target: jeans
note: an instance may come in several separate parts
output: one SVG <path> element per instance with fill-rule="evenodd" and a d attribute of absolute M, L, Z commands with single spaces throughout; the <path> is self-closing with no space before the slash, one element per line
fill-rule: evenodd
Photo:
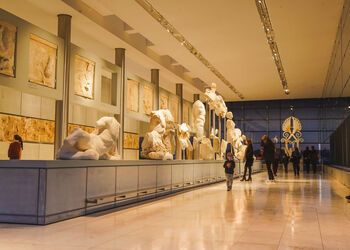
<path fill-rule="evenodd" d="M 300 168 L 300 167 L 299 163 L 294 163 L 293 161 L 293 166 L 294 174 L 295 176 L 299 176 Z"/>
<path fill-rule="evenodd" d="M 233 178 L 233 174 L 227 174 L 226 172 L 225 176 L 226 174 L 226 178 L 227 188 L 230 189 L 232 188 Z"/>
<path fill-rule="evenodd" d="M 274 175 L 272 171 L 271 166 L 272 162 L 270 161 L 266 161 L 266 165 L 268 173 L 268 176 L 269 180 L 274 180 Z"/>
<path fill-rule="evenodd" d="M 287 162 L 282 163 L 284 164 L 285 173 L 288 173 L 288 164 L 290 163 Z"/>
<path fill-rule="evenodd" d="M 310 171 L 310 160 L 304 160 L 305 168 L 306 172 L 309 173 Z"/>
<path fill-rule="evenodd" d="M 242 179 L 245 179 L 246 178 L 247 168 L 249 170 L 248 177 L 248 179 L 251 179 L 252 170 L 252 166 L 248 164 L 249 165 L 245 164 L 244 173 Z"/>
<path fill-rule="evenodd" d="M 277 173 L 277 172 L 279 164 L 279 160 L 277 159 L 276 158 L 273 162 L 273 173 L 276 177 Z"/>

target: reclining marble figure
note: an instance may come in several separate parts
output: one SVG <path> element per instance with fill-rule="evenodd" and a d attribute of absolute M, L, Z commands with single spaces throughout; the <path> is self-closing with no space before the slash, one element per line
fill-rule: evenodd
<path fill-rule="evenodd" d="M 64 140 L 63 144 L 59 150 L 56 156 L 60 159 L 75 160 L 117 160 L 121 158 L 118 152 L 117 145 L 119 134 L 120 125 L 117 120 L 113 117 L 101 117 L 96 123 L 95 131 L 90 134 L 79 128 L 77 128 Z"/>
<path fill-rule="evenodd" d="M 151 159 L 168 160 L 173 159 L 173 155 L 175 148 L 175 128 L 174 119 L 170 111 L 166 109 L 161 109 L 150 113 L 151 119 L 150 117 L 149 132 L 145 136 L 141 146 L 142 149 L 141 154 L 142 158 Z"/>

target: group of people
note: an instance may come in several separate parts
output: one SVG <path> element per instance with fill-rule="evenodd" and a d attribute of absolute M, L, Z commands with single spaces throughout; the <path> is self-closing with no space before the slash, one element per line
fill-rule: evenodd
<path fill-rule="evenodd" d="M 264 135 L 261 140 L 261 144 L 263 153 L 263 158 L 265 161 L 267 167 L 269 180 L 274 181 L 277 174 L 278 167 L 280 163 L 283 163 L 284 169 L 286 174 L 288 171 L 288 166 L 289 162 L 292 162 L 294 175 L 296 177 L 300 175 L 300 162 L 302 157 L 305 168 L 304 169 L 308 174 L 310 171 L 310 165 L 312 165 L 313 172 L 316 173 L 317 169 L 318 159 L 318 153 L 314 146 L 311 147 L 311 151 L 308 147 L 301 153 L 298 147 L 294 148 L 291 155 L 289 156 L 286 151 L 281 149 L 275 148 L 275 144 L 272 141 L 268 136 Z M 271 165 L 273 166 L 271 170 Z"/>
<path fill-rule="evenodd" d="M 252 176 L 251 178 L 252 172 L 252 168 L 254 160 L 254 152 L 252 143 L 251 139 L 246 138 L 243 142 L 247 147 L 245 153 L 245 164 L 244 173 L 242 178 L 241 181 L 252 181 Z M 224 166 L 227 184 L 227 189 L 229 192 L 232 188 L 232 185 L 233 181 L 235 164 L 233 152 L 227 152 L 226 155 L 226 160 L 224 164 Z M 247 175 L 247 171 L 248 173 L 248 177 L 246 177 Z"/>
<path fill-rule="evenodd" d="M 314 146 L 311 147 L 311 151 L 308 146 L 303 152 L 300 152 L 298 147 L 294 148 L 291 155 L 288 155 L 286 151 L 275 147 L 275 143 L 265 134 L 261 139 L 261 143 L 262 157 L 265 162 L 267 169 L 268 174 L 268 178 L 270 182 L 274 182 L 277 175 L 278 168 L 281 162 L 283 164 L 285 173 L 288 173 L 288 168 L 289 162 L 292 162 L 294 175 L 297 178 L 300 174 L 300 162 L 302 158 L 304 165 L 304 170 L 308 173 L 310 173 L 310 166 L 312 166 L 313 173 L 317 172 L 318 157 L 318 153 Z M 245 163 L 244 172 L 241 181 L 252 181 L 252 167 L 254 160 L 254 153 L 252 142 L 250 139 L 246 139 L 243 143 L 247 145 L 247 148 L 245 154 Z M 234 173 L 235 164 L 234 159 L 234 154 L 231 152 L 227 152 L 226 156 L 226 160 L 223 167 L 224 167 L 226 176 L 227 184 L 227 189 L 229 192 L 232 188 L 232 185 Z M 248 171 L 248 178 L 246 176 Z"/>

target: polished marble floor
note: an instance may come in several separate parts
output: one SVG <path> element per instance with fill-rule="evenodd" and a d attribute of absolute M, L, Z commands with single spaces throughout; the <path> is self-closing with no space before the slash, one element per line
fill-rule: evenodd
<path fill-rule="evenodd" d="M 265 184 L 266 172 L 253 176 L 253 183 L 242 183 L 235 179 L 232 191 L 227 192 L 224 183 L 205 187 L 139 206 L 113 212 L 74 219 L 46 226 L 31 226 L 4 224 L 0 224 L 0 250 L 15 250 L 19 249 L 32 250 L 80 250 L 85 249 L 96 250 L 119 249 L 248 249 L 350 249 L 350 205 L 343 198 L 350 191 L 340 184 L 318 175 L 302 175 L 296 179 L 292 174 L 279 176 L 276 184 Z"/>

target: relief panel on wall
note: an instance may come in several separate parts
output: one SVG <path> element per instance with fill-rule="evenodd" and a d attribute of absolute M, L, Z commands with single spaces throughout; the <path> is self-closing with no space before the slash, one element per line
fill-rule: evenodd
<path fill-rule="evenodd" d="M 94 97 L 94 82 L 95 66 L 95 62 L 85 58 L 78 55 L 75 56 L 74 71 L 74 91 L 76 95 L 91 99 L 95 98 Z"/>
<path fill-rule="evenodd" d="M 0 34 L 1 38 L 0 43 L 0 74 L 2 74 L 14 77 L 15 75 L 15 61 L 16 39 L 16 34 L 17 30 L 16 26 L 13 25 L 7 22 L 0 20 Z"/>
<path fill-rule="evenodd" d="M 57 45 L 47 41 L 35 35 L 31 34 L 30 36 L 29 55 L 29 81 L 35 83 L 46 86 L 51 88 L 55 88 L 56 78 L 56 67 L 57 49 Z"/>
<path fill-rule="evenodd" d="M 154 89 L 152 86 L 148 85 L 144 84 L 146 85 L 143 85 L 143 109 L 145 114 L 150 114 L 153 109 L 154 97 Z"/>
<path fill-rule="evenodd" d="M 2 129 L 0 132 L 0 141 L 12 141 L 15 134 L 20 135 L 25 142 L 49 143 L 53 143 L 54 141 L 55 125 L 54 121 L 19 116 L 4 114 L 0 114 L 0 126 Z"/>
<path fill-rule="evenodd" d="M 68 126 L 68 135 L 69 135 L 77 128 L 79 128 L 88 133 L 92 133 L 95 129 L 94 127 L 82 125 L 75 124 L 69 123 Z"/>
<path fill-rule="evenodd" d="M 124 132 L 124 139 L 123 148 L 126 149 L 134 149 L 138 150 L 139 148 L 139 135 L 135 133 Z"/>
<path fill-rule="evenodd" d="M 168 95 L 161 93 L 159 97 L 160 100 L 159 101 L 160 109 L 168 109 L 169 107 L 169 99 Z"/>
<path fill-rule="evenodd" d="M 139 110 L 139 83 L 136 81 L 128 79 L 127 84 L 127 110 L 129 111 L 138 112 Z"/>
<path fill-rule="evenodd" d="M 176 96 L 171 96 L 173 97 L 170 97 L 170 107 L 169 109 L 174 118 L 174 121 L 177 122 L 178 122 L 178 112 L 179 102 L 178 98 L 174 97 Z"/>

